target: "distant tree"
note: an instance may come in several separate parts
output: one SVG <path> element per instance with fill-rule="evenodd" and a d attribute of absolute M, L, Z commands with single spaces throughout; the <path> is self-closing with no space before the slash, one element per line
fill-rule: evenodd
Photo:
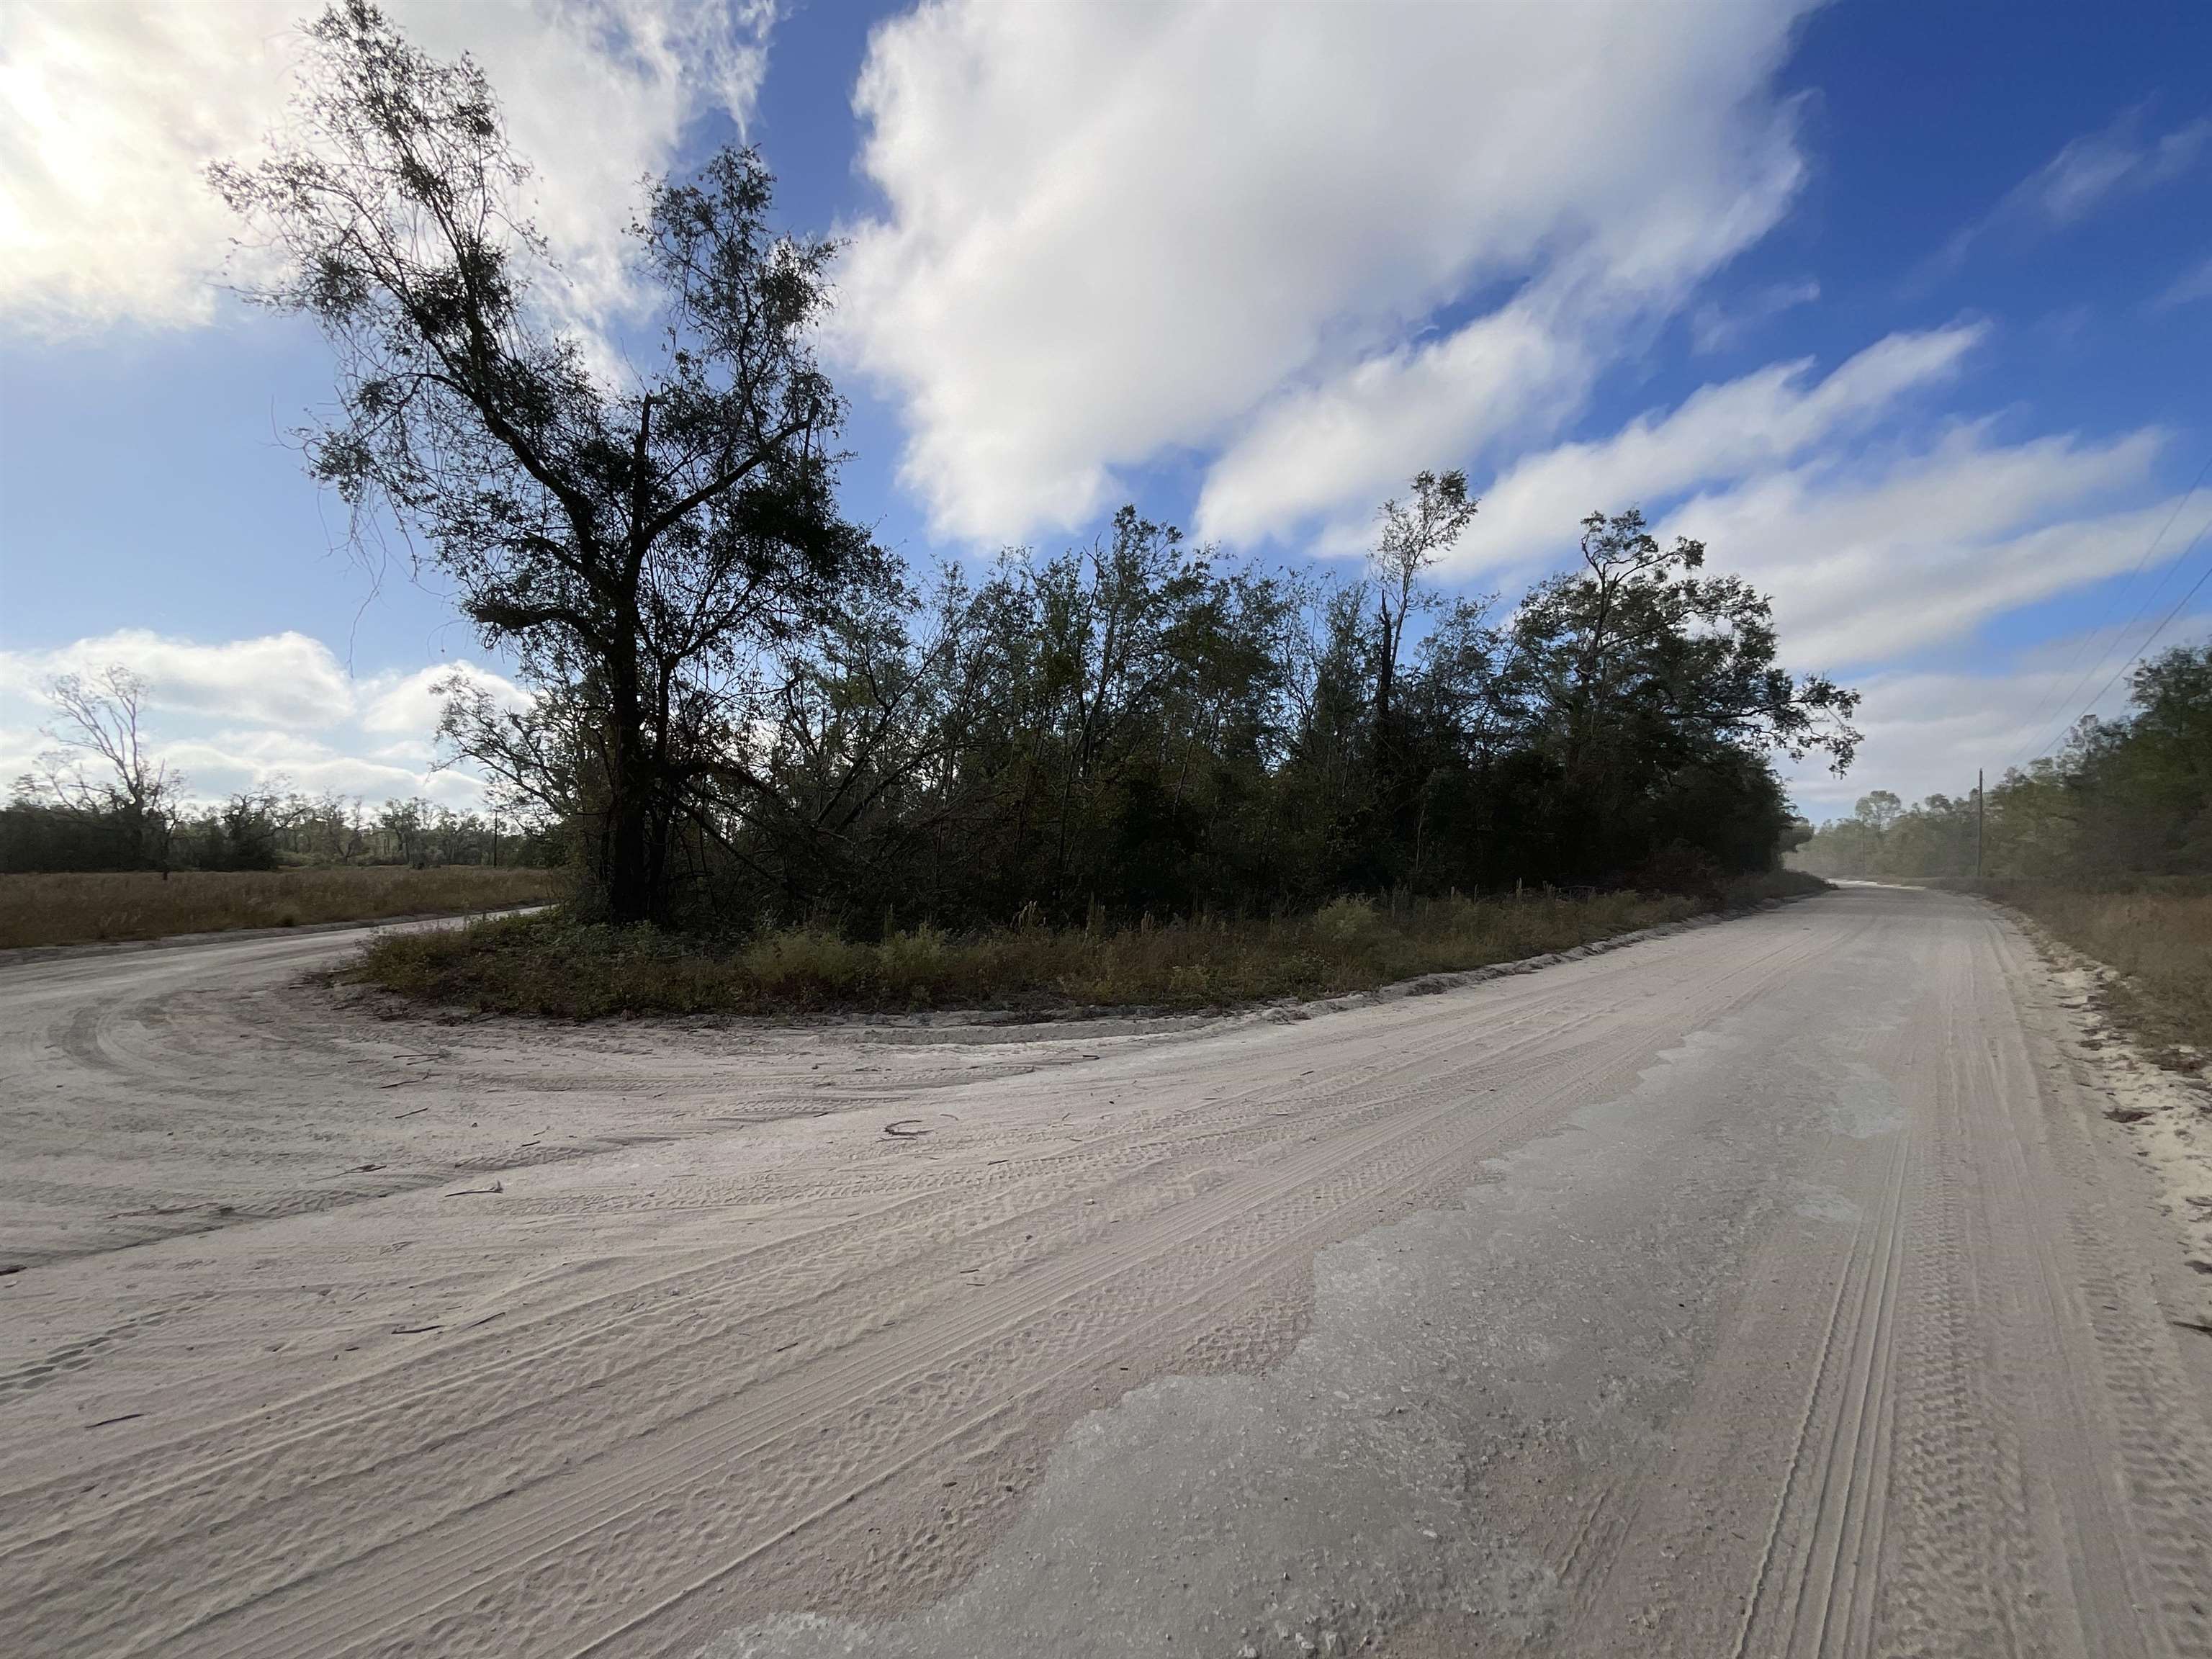
<path fill-rule="evenodd" d="M 271 870 L 278 868 L 278 816 L 283 805 L 273 788 L 264 787 L 234 793 L 214 816 L 221 835 L 210 861 L 216 867 L 235 870 Z"/>
<path fill-rule="evenodd" d="M 422 841 L 426 830 L 425 803 L 418 799 L 396 799 L 386 802 L 378 815 L 377 830 L 390 838 L 398 860 L 408 864 L 420 863 Z"/>
<path fill-rule="evenodd" d="M 1463 471 L 1422 471 L 1414 476 L 1410 500 L 1386 499 L 1381 510 L 1382 528 L 1368 564 L 1376 594 L 1377 639 L 1375 713 L 1379 732 L 1389 721 L 1408 621 L 1421 602 L 1420 574 L 1455 544 L 1477 512 L 1479 502 L 1468 495 Z"/>
<path fill-rule="evenodd" d="M 58 714 L 41 732 L 60 746 L 39 757 L 38 769 L 17 781 L 18 798 L 50 803 L 72 815 L 112 847 L 106 861 L 125 867 L 167 869 L 184 779 L 153 754 L 143 726 L 147 685 L 141 677 L 121 665 L 111 665 L 89 676 L 69 674 L 49 679 L 43 689 Z"/>
<path fill-rule="evenodd" d="M 541 287 L 553 269 L 520 200 L 526 169 L 510 151 L 493 93 L 472 61 L 439 62 L 410 46 L 368 0 L 341 0 L 307 27 L 308 58 L 292 131 L 260 164 L 216 166 L 212 182 L 277 256 L 278 271 L 248 297 L 317 321 L 337 355 L 337 413 L 306 439 L 310 470 L 362 514 L 386 507 L 422 535 L 487 644 L 513 648 L 526 680 L 554 697 L 569 740 L 544 757 L 575 770 L 554 790 L 575 803 L 595 902 L 618 923 L 665 915 L 676 826 L 709 810 L 716 791 L 749 786 L 737 742 L 775 689 L 760 656 L 837 618 L 855 586 L 886 580 L 884 556 L 839 514 L 834 495 L 842 404 L 811 353 L 810 331 L 828 305 L 831 245 L 769 231 L 770 175 L 751 149 L 724 149 L 690 179 L 652 185 L 635 234 L 657 304 L 641 368 L 597 374 L 579 343 L 549 324 Z M 465 714 L 448 732 L 464 741 L 480 726 Z"/>
<path fill-rule="evenodd" d="M 1894 793 L 1886 790 L 1875 790 L 1859 799 L 1855 806 L 1854 816 L 1878 836 L 1886 835 L 1897 822 L 1905 811 L 1904 804 Z"/>

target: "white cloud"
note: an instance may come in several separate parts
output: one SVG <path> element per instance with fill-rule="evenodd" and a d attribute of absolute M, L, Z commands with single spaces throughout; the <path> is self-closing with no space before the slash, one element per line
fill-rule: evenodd
<path fill-rule="evenodd" d="M 1927 332 L 1894 334 L 1863 350 L 1816 384 L 1808 385 L 1809 360 L 1777 364 L 1729 382 L 1705 386 L 1665 417 L 1647 413 L 1605 441 L 1570 443 L 1517 461 L 1485 492 L 1476 525 L 1456 548 L 1451 568 L 1465 571 L 1525 564 L 1571 545 L 1580 520 L 1591 511 L 1656 505 L 1686 491 L 1778 464 L 1888 413 L 1908 392 L 1948 380 L 1985 331 L 1978 325 L 1960 325 Z"/>
<path fill-rule="evenodd" d="M 2139 140 L 2140 111 L 2123 114 L 2105 131 L 2075 138 L 2011 192 L 1999 214 L 2037 219 L 2055 228 L 2077 222 L 2116 194 L 2148 190 L 2185 174 L 2212 143 L 2212 119 L 2197 119 L 2149 142 Z"/>
<path fill-rule="evenodd" d="M 528 694 L 492 670 L 463 660 L 354 680 L 322 642 L 294 632 L 211 645 L 166 637 L 146 630 L 122 630 L 49 651 L 0 651 L 0 781 L 11 781 L 55 744 L 39 730 L 52 720 L 41 690 L 47 678 L 61 673 L 93 673 L 115 664 L 134 671 L 148 683 L 144 724 L 156 755 L 185 774 L 192 793 L 203 799 L 282 781 L 287 787 L 362 794 L 373 799 L 422 794 L 454 805 L 477 799 L 481 787 L 465 769 L 433 769 L 440 702 L 433 688 L 457 673 L 508 707 L 526 703 Z"/>
<path fill-rule="evenodd" d="M 1729 349 L 1762 325 L 1794 308 L 1818 301 L 1821 292 L 1819 283 L 1810 278 L 1771 284 L 1755 289 L 1726 306 L 1711 302 L 1699 306 L 1691 319 L 1692 345 L 1698 353 L 1708 354 Z"/>
<path fill-rule="evenodd" d="M 2132 567 L 2177 503 L 2144 501 L 2165 434 L 2149 429 L 2099 442 L 2068 434 L 2003 444 L 1986 421 L 1876 441 L 1868 434 L 1908 408 L 1914 394 L 1948 383 L 1988 331 L 1979 324 L 1887 336 L 1814 381 L 1808 360 L 1778 364 L 1699 390 L 1671 411 L 1646 413 L 1604 440 L 1565 444 L 1516 461 L 1483 493 L 1480 512 L 1440 572 L 1448 579 L 1547 566 L 1571 550 L 1587 513 L 1644 507 L 1663 539 L 1683 534 L 1707 542 L 1713 569 L 1744 574 L 1773 598 L 1785 659 L 1796 666 L 1842 669 L 1893 660 L 1968 636 L 1987 620 Z"/>
<path fill-rule="evenodd" d="M 2024 716 L 2059 677 L 2056 665 L 2010 672 L 1899 673 L 1876 676 L 1860 684 L 1864 698 L 1856 721 L 1865 739 L 1852 771 L 1841 780 L 1811 764 L 1792 768 L 1788 780 L 1794 801 L 1815 820 L 1842 816 L 1860 796 L 1874 789 L 1889 789 L 1910 804 L 1936 792 L 1956 797 L 1972 790 L 1978 766 L 1996 782 L 2007 759 L 2036 740 Z"/>
<path fill-rule="evenodd" d="M 903 471 L 940 532 L 988 539 L 1076 521 L 1108 502 L 1117 468 L 1252 432 L 1209 483 L 1201 527 L 1243 538 L 1374 494 L 1408 465 L 1449 463 L 1494 431 L 1501 398 L 1534 420 L 1575 404 L 1615 330 L 1680 302 L 1688 286 L 1774 222 L 1801 176 L 1788 111 L 1770 89 L 1798 9 L 1790 5 L 1433 6 L 1382 14 L 1361 7 L 1048 7 L 936 3 L 877 28 L 854 100 L 867 131 L 860 162 L 887 198 L 884 216 L 853 227 L 836 345 L 902 403 L 908 434 Z M 1340 441 L 1376 409 L 1407 406 L 1407 425 L 1427 422 L 1419 458 Z M 1430 342 L 1408 337 L 1442 307 L 1496 294 L 1484 315 Z"/>
<path fill-rule="evenodd" d="M 1551 429 L 1582 401 L 1597 367 L 1596 356 L 1572 331 L 1551 326 L 1517 302 L 1470 324 L 1443 340 L 1370 358 L 1326 386 L 1285 395 L 1267 407 L 1211 470 L 1198 504 L 1196 529 L 1202 538 L 1243 544 L 1354 506 L 1364 512 L 1327 526 L 1320 538 L 1325 550 L 1346 553 L 1362 547 L 1375 501 L 1404 483 L 1403 475 L 1429 459 L 1445 465 L 1486 441 Z"/>
<path fill-rule="evenodd" d="M 315 9 L 301 0 L 228 0 L 227 4 L 30 3 L 8 8 L 0 55 L 0 320 L 46 334 L 82 333 L 120 324 L 172 326 L 205 323 L 215 315 L 217 278 L 236 227 L 200 175 L 211 160 L 250 156 L 280 118 L 301 46 L 295 26 Z M 712 107 L 747 117 L 764 66 L 769 0 L 502 0 L 463 6 L 434 0 L 389 0 L 388 11 L 419 45 L 442 57 L 472 52 L 501 97 L 516 149 L 536 166 L 537 216 L 572 284 L 562 309 L 586 324 L 623 309 L 630 295 L 624 236 L 643 174 L 665 169 L 688 122 Z"/>
<path fill-rule="evenodd" d="M 276 787 L 312 794 L 331 793 L 363 797 L 370 802 L 422 797 L 459 807 L 478 803 L 482 794 L 480 781 L 465 772 L 430 769 L 426 742 L 421 754 L 385 758 L 289 733 L 248 730 L 222 731 L 164 742 L 158 747 L 161 758 L 185 775 L 192 797 L 208 801 L 245 788 Z"/>
<path fill-rule="evenodd" d="M 318 728 L 347 719 L 354 708 L 354 688 L 342 666 L 324 643 L 293 631 L 212 646 L 164 636 L 145 629 L 125 629 L 46 652 L 0 652 L 0 684 L 33 696 L 46 678 L 65 673 L 92 675 L 114 664 L 127 667 L 148 682 L 151 706 L 192 714 L 245 720 L 279 726 Z"/>
<path fill-rule="evenodd" d="M 17 725 L 0 723 L 0 788 L 11 787 L 16 779 L 33 770 L 40 755 L 53 747 L 33 724 Z"/>
<path fill-rule="evenodd" d="M 364 731 L 381 734 L 424 734 L 435 731 L 445 702 L 439 689 L 457 677 L 474 688 L 489 692 L 496 704 L 507 708 L 525 708 L 531 700 L 527 693 L 500 676 L 465 661 L 428 666 L 407 676 L 374 684 L 359 722 Z"/>
<path fill-rule="evenodd" d="M 1682 533 L 1707 542 L 1715 569 L 1741 573 L 1772 595 L 1786 659 L 1799 666 L 1833 668 L 1892 660 L 1967 635 L 1986 620 L 2133 567 L 2177 502 L 2112 506 L 2141 496 L 2164 436 L 2148 430 L 2102 443 L 2056 436 L 2010 446 L 1993 442 L 1985 422 L 1955 428 L 1931 448 L 1856 467 L 1824 458 L 1691 500 L 1658 527 L 1662 538 Z"/>

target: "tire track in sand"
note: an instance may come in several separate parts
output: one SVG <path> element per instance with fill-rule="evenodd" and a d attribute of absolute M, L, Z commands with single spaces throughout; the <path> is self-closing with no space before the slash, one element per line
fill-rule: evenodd
<path fill-rule="evenodd" d="M 1292 1116 L 1268 1143 L 1276 1159 L 1206 1193 L 1170 1189 L 1157 1215 L 1067 1229 L 1065 1252 L 969 1296 L 957 1283 L 876 1315 L 828 1352 L 653 1423 L 665 1446 L 611 1448 L 579 1472 L 507 1486 L 514 1467 L 471 1425 L 429 1448 L 454 1454 L 420 1481 L 462 1488 L 443 1521 L 378 1547 L 395 1493 L 331 1477 L 308 1482 L 354 1489 L 319 1522 L 295 1488 L 272 1488 L 240 1506 L 235 1466 L 182 1473 L 143 1508 L 146 1529 L 109 1560 L 143 1584 L 188 1585 L 164 1643 L 234 1653 L 326 1646 L 353 1634 L 371 1647 L 409 1630 L 452 1653 L 497 1630 L 486 1651 L 583 1641 L 617 1601 L 649 1595 L 656 1574 L 680 1595 L 692 1559 L 726 1561 L 754 1539 L 774 1546 L 823 1503 L 908 1468 L 921 1449 L 949 1443 L 1109 1352 L 1117 1331 L 1146 1334 L 1184 1310 L 1186 1324 L 1231 1319 L 1239 1290 L 1340 1231 L 1369 1224 L 1412 1182 L 1466 1178 L 1469 1164 L 1540 1129 L 1587 1094 L 1640 1066 L 1656 1042 L 1748 997 L 1813 947 L 1794 938 L 1757 953 L 1688 951 L 1690 972 L 1656 998 L 1618 996 L 1528 1039 L 1535 1052 L 1521 1063 L 1499 1066 L 1480 1030 L 1453 1031 L 1446 997 L 1388 1013 L 1387 1029 L 1412 1028 L 1419 1041 L 1377 1041 L 1374 1084 L 1352 1115 Z M 102 1613 L 69 1593 L 98 1528 L 73 1524 L 39 1608 L 44 1628 L 103 1628 Z M 1174 1121 L 1138 1126 L 1158 1146 L 1147 1167 L 1174 1167 L 1176 1133 L 1218 1134 L 1220 1110 L 1184 1102 Z M 371 1470 L 392 1466 L 383 1414 L 356 1418 L 343 1436 L 372 1449 Z M 633 1374 L 610 1370 L 576 1392 L 637 1407 Z M 1485 1065 L 1496 1087 L 1525 1091 L 1480 1112 L 1468 1098 Z M 732 1515 L 723 1469 L 744 1468 L 751 1492 L 743 1514 Z M 418 1400 L 406 1414 L 453 1428 L 453 1411 Z M 143 1603 L 118 1614 L 111 1633 L 148 1627 Z M 254 1455 L 268 1467 L 299 1466 L 295 1445 Z M 463 1452 L 494 1454 L 482 1476 L 453 1468 Z M 830 1262 L 800 1250 L 819 1293 Z M 830 1238 L 877 1237 L 865 1225 L 819 1230 Z M 544 1355 L 507 1368 L 518 1379 L 546 1369 Z M 1560 1031 L 1594 1026 L 1602 1036 L 1563 1043 Z M 1215 1146 L 1213 1156 L 1250 1159 L 1255 1148 Z M 1285 1232 L 1273 1218 L 1295 1213 L 1310 1224 Z M 518 1571 L 537 1551 L 551 1575 Z M 431 1617 L 438 1597 L 475 1599 Z M 970 1377 L 951 1376 L 963 1353 L 976 1356 Z M 1425 1088 L 1407 1082 L 1424 1070 L 1444 1073 Z M 653 1329 L 624 1333 L 633 1348 Z"/>

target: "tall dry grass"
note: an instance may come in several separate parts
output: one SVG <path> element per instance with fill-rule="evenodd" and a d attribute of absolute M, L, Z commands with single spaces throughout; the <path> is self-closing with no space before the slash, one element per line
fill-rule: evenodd
<path fill-rule="evenodd" d="M 2106 988 L 2106 999 L 2114 1014 L 2158 1047 L 2184 1046 L 2212 1054 L 2212 890 L 2197 883 L 2129 891 L 2089 891 L 2027 884 L 2003 884 L 1992 887 L 1993 895 L 2033 917 L 2055 937 L 2118 970 L 2123 981 Z"/>
<path fill-rule="evenodd" d="M 374 942 L 349 971 L 352 977 L 417 999 L 486 1011 L 568 1018 L 641 1014 L 893 1013 L 932 1009 L 1212 1008 L 1255 1000 L 1334 995 L 1419 976 L 1543 954 L 1692 915 L 1711 906 L 1681 896 L 1610 895 L 1440 901 L 1394 912 L 1359 899 L 1338 899 L 1311 915 L 1273 920 L 1203 920 L 1114 929 L 1019 927 L 956 935 L 927 927 L 866 943 L 808 928 L 774 932 L 722 950 L 677 934 L 578 926 L 553 915 L 501 920 L 444 933 L 390 937 Z M 1738 902 L 1821 887 L 1809 878 L 1784 877 L 1735 892 Z"/>
<path fill-rule="evenodd" d="M 156 872 L 0 874 L 0 948 L 149 939 L 181 933 L 372 920 L 409 915 L 456 914 L 547 902 L 556 895 L 558 872 L 459 866 L 431 868 L 339 866 L 270 872 L 179 872 L 165 878 Z"/>

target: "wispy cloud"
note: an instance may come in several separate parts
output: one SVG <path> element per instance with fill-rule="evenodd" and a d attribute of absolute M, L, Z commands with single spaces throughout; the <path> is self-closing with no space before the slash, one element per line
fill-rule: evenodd
<path fill-rule="evenodd" d="M 2154 308 L 2164 309 L 2212 299 L 2212 255 L 2208 255 L 2193 267 L 2186 270 L 2162 292 L 2154 302 Z"/>
<path fill-rule="evenodd" d="M 2148 496 L 2166 435 L 2151 429 L 2105 441 L 2057 435 L 2012 445 L 1996 441 L 1986 422 L 1955 426 L 1931 447 L 1905 447 L 1874 457 L 1825 454 L 1692 499 L 1662 522 L 1662 535 L 1685 534 L 1708 542 L 1718 567 L 1741 572 L 1775 595 L 1777 619 L 1791 659 L 1807 665 L 1840 669 L 1893 663 L 1968 638 L 1988 620 L 2131 568 L 2177 501 Z"/>
<path fill-rule="evenodd" d="M 1942 330 L 1888 335 L 1814 382 L 1808 360 L 1772 365 L 1729 381 L 1704 386 L 1672 411 L 1646 413 L 1605 439 L 1565 444 L 1520 459 L 1485 490 L 1478 523 L 1454 550 L 1454 574 L 1513 568 L 1547 561 L 1571 547 L 1580 520 L 1590 511 L 1638 505 L 1656 511 L 1682 496 L 1781 465 L 1891 415 L 1911 393 L 1950 381 L 1986 331 L 1980 325 L 1960 325 Z"/>
<path fill-rule="evenodd" d="M 2104 130 L 2072 139 L 2049 161 L 2012 188 L 1987 215 L 1954 235 L 1936 262 L 1940 269 L 1956 270 L 1978 241 L 1991 238 L 2026 240 L 2070 229 L 2116 200 L 2147 193 L 2185 176 L 2212 154 L 2212 118 L 2200 118 L 2160 135 L 2145 133 L 2147 109 L 2140 106 L 2123 112 Z"/>
<path fill-rule="evenodd" d="M 1708 302 L 1698 307 L 1690 318 L 1692 344 L 1699 354 L 1711 354 L 1733 348 L 1768 322 L 1792 309 L 1818 301 L 1821 290 L 1818 282 L 1808 278 L 1773 283 L 1753 289 L 1728 303 Z"/>

